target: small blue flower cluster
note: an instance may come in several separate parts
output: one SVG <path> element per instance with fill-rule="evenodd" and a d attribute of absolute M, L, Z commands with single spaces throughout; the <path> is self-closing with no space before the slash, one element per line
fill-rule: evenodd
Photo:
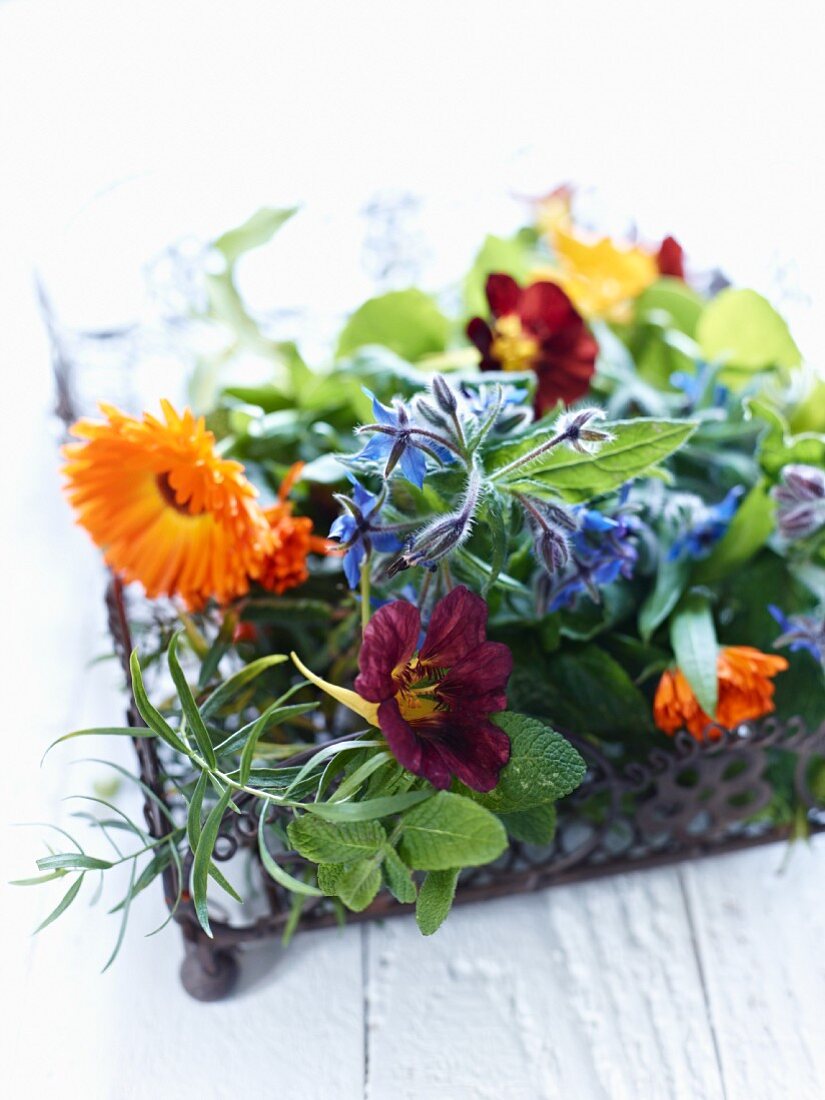
<path fill-rule="evenodd" d="M 729 491 L 723 500 L 716 505 L 699 507 L 692 517 L 690 524 L 677 536 L 672 544 L 667 556 L 670 561 L 686 557 L 701 559 L 708 556 L 711 550 L 725 534 L 738 508 L 744 490 L 740 485 Z"/>
<path fill-rule="evenodd" d="M 782 630 L 782 634 L 774 642 L 775 647 L 789 647 L 792 652 L 806 651 L 825 668 L 825 613 L 818 616 L 796 615 L 788 617 L 776 605 L 769 605 L 768 609 Z"/>

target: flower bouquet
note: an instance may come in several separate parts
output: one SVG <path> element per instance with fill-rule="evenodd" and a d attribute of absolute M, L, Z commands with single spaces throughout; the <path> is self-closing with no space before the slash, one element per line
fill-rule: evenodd
<path fill-rule="evenodd" d="M 119 913 L 157 877 L 189 946 L 183 980 L 197 997 L 220 996 L 234 977 L 233 947 L 252 938 L 413 908 L 422 933 L 435 933 L 454 902 L 607 871 L 818 828 L 825 710 L 825 385 L 803 361 L 786 324 L 766 299 L 715 274 L 690 271 L 673 237 L 657 245 L 599 237 L 576 222 L 575 196 L 564 187 L 532 205 L 530 224 L 509 238 L 487 237 L 463 283 L 437 297 L 409 288 L 371 298 L 347 318 L 327 364 L 310 368 L 295 343 L 275 338 L 238 293 L 235 268 L 247 250 L 268 241 L 292 212 L 265 210 L 209 246 L 195 321 L 222 335 L 198 391 L 199 414 L 163 401 L 160 414 L 129 415 L 109 405 L 73 424 L 63 466 L 68 500 L 109 566 L 111 631 L 133 696 L 128 725 L 66 735 L 131 737 L 137 749 L 145 822 L 108 803 L 91 823 L 103 845 L 117 826 L 129 835 L 132 852 L 73 845 L 40 858 L 37 881 L 69 883 L 47 924 L 71 905 L 87 877 L 126 863 L 132 873 Z M 244 380 L 250 359 L 267 370 L 264 384 Z"/>

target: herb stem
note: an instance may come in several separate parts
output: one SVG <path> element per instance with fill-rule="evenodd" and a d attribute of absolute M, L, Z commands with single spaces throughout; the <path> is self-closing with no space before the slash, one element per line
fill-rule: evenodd
<path fill-rule="evenodd" d="M 524 455 L 518 457 L 492 473 L 489 478 L 490 481 L 496 481 L 518 469 L 533 462 L 542 455 L 569 439 L 569 432 L 564 431 L 559 433 Z"/>
<path fill-rule="evenodd" d="M 370 617 L 370 559 L 368 554 L 364 559 L 361 566 L 360 588 L 361 602 L 361 619 L 362 635 L 366 630 Z"/>

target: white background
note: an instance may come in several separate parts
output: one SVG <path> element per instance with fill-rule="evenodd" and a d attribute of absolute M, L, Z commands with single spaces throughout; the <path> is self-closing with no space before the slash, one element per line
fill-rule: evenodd
<path fill-rule="evenodd" d="M 569 178 L 595 187 L 620 219 L 637 218 L 648 237 L 675 232 L 699 265 L 720 261 L 733 277 L 767 288 L 780 266 L 782 291 L 804 348 L 815 361 L 821 349 L 816 322 L 825 287 L 822 34 L 815 4 L 731 3 L 410 3 L 92 2 L 0 2 L 0 372 L 2 380 L 2 703 L 4 748 L 0 798 L 3 879 L 29 874 L 40 845 L 38 830 L 11 830 L 4 823 L 66 815 L 60 796 L 85 787 L 86 773 L 57 754 L 37 770 L 44 745 L 68 728 L 119 721 L 121 702 L 111 669 L 85 667 L 104 648 L 97 559 L 66 513 L 58 488 L 47 354 L 32 295 L 32 270 L 44 272 L 67 324 L 107 324 L 141 312 L 140 267 L 164 242 L 186 233 L 214 234 L 262 204 L 304 200 L 303 224 L 258 281 L 268 302 L 332 312 L 353 303 L 368 289 L 359 261 L 360 207 L 379 190 L 404 189 L 424 196 L 419 222 L 429 250 L 425 272 L 435 287 L 457 276 L 483 232 L 509 229 L 519 213 L 510 193 L 535 193 Z M 225 1006 L 196 1006 L 177 987 L 177 935 L 143 940 L 161 909 L 152 891 L 141 900 L 121 958 L 109 974 L 97 976 L 116 932 L 112 919 L 82 903 L 35 941 L 28 934 L 56 898 L 3 887 L 0 1053 L 5 1096 L 115 1098 L 263 1096 L 326 1098 L 716 1098 L 747 1100 L 825 1096 L 822 846 L 796 850 L 782 875 L 780 848 L 458 911 L 434 940 L 420 940 L 411 921 L 304 938 L 286 956 L 261 948 L 248 959 L 241 993 Z"/>

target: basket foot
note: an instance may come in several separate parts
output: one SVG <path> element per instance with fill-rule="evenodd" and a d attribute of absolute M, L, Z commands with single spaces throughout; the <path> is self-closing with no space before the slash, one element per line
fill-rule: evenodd
<path fill-rule="evenodd" d="M 223 999 L 231 993 L 238 979 L 240 968 L 235 954 L 229 950 L 216 949 L 200 943 L 186 946 L 186 953 L 180 968 L 180 976 L 183 987 L 190 996 L 202 1002 L 210 1002 Z"/>

